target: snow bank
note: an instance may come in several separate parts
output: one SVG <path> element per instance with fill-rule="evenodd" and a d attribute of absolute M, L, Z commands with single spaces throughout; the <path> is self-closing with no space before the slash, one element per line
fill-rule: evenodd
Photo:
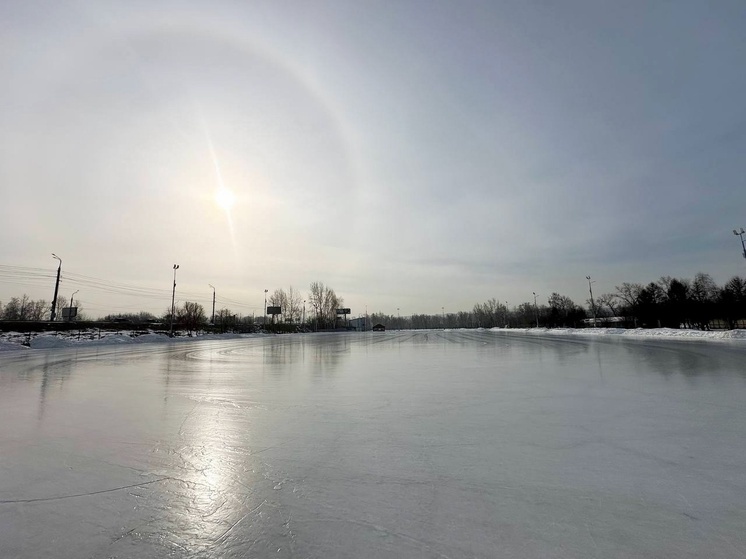
<path fill-rule="evenodd" d="M 46 349 L 65 348 L 85 346 L 106 346 L 157 343 L 177 343 L 207 340 L 219 340 L 254 337 L 258 334 L 211 334 L 200 336 L 180 336 L 173 338 L 163 334 L 151 333 L 139 335 L 129 331 L 121 331 L 119 332 L 101 332 L 101 337 L 93 333 L 88 333 L 79 338 L 76 334 L 72 335 L 58 334 L 42 334 L 31 338 L 29 346 L 33 349 Z M 18 349 L 26 347 L 20 344 L 26 340 L 25 336 L 13 336 L 5 333 L 0 340 L 0 351 L 11 349 Z"/>
<path fill-rule="evenodd" d="M 0 352 L 6 351 L 17 350 L 21 350 L 30 349 L 26 346 L 22 345 L 22 342 L 17 342 L 4 340 L 0 340 Z"/>
<path fill-rule="evenodd" d="M 716 340 L 746 340 L 746 330 L 707 331 L 664 328 L 653 329 L 591 328 L 580 329 L 568 328 L 551 328 L 510 329 L 492 328 L 491 331 L 503 331 L 536 335 L 556 335 L 590 337 L 621 337 L 637 339 L 662 338 L 677 339 Z"/>
<path fill-rule="evenodd" d="M 48 349 L 69 347 L 73 344 L 69 340 L 58 337 L 54 335 L 41 335 L 31 339 L 30 346 L 33 349 Z"/>
<path fill-rule="evenodd" d="M 89 332 L 78 338 L 77 334 L 41 334 L 30 338 L 30 348 L 35 349 L 49 349 L 87 346 L 108 346 L 134 344 L 167 343 L 179 343 L 199 341 L 260 337 L 268 334 L 209 334 L 195 337 L 183 336 L 171 338 L 164 334 L 150 333 L 141 335 L 128 331 L 101 332 L 99 338 L 97 333 Z M 636 339 L 664 338 L 682 340 L 699 340 L 720 341 L 733 340 L 746 341 L 746 330 L 713 331 L 683 330 L 666 328 L 656 329 L 589 328 L 583 329 L 561 328 L 552 329 L 542 328 L 516 329 L 492 328 L 492 332 L 503 332 L 511 334 L 571 336 L 588 337 L 620 337 Z M 0 333 L 0 352 L 27 349 L 23 344 L 28 338 L 27 334 L 11 333 Z"/>

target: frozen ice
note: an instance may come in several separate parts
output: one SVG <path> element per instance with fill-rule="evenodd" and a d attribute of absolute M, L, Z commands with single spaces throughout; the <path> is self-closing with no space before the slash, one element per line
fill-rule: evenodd
<path fill-rule="evenodd" d="M 0 557 L 88 557 L 420 557 L 727 558 L 746 556 L 746 367 L 746 344 L 739 340 L 708 342 L 532 332 L 461 330 L 271 336 L 119 345 L 86 344 L 0 354 Z"/>

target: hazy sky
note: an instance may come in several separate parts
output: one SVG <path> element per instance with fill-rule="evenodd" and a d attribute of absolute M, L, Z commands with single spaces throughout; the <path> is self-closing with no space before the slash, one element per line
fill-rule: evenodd
<path fill-rule="evenodd" d="M 50 278 L 0 277 L 0 301 L 24 293 L 51 301 L 58 254 L 63 260 L 63 296 L 74 291 L 89 315 L 146 310 L 160 313 L 169 306 L 173 264 L 179 263 L 177 301 L 200 297 L 207 308 L 215 285 L 220 302 L 241 314 L 262 313 L 264 289 L 292 286 L 307 294 L 309 282 L 319 280 L 333 287 L 355 314 L 374 311 L 410 313 L 466 310 L 493 296 L 512 305 L 557 291 L 583 303 L 587 296 L 586 274 L 594 277 L 594 294 L 608 292 L 623 281 L 648 283 L 664 275 L 691 277 L 698 271 L 710 272 L 719 284 L 746 269 L 733 228 L 746 225 L 746 2 L 718 1 L 632 2 L 428 1 L 44 2 L 6 0 L 0 4 L 0 233 L 0 264 L 44 269 Z M 222 189 L 236 198 L 228 211 L 215 201 Z M 124 286 L 138 287 L 150 297 L 124 296 Z M 109 292 L 80 276 L 103 279 Z"/>

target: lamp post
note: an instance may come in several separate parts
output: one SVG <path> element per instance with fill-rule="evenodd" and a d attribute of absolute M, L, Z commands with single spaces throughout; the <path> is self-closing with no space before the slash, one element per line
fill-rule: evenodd
<path fill-rule="evenodd" d="M 441 308 L 442 310 L 443 326 L 444 330 L 446 327 L 445 314 L 444 310 L 444 306 L 442 306 Z"/>
<path fill-rule="evenodd" d="M 745 259 L 746 257 L 746 243 L 744 243 L 744 239 L 743 236 L 746 232 L 744 228 L 740 228 L 740 231 L 739 231 L 735 229 L 733 231 L 734 235 L 735 235 L 739 236 L 741 241 L 743 250 L 743 255 Z"/>
<path fill-rule="evenodd" d="M 212 324 L 214 327 L 215 321 L 215 312 L 216 292 L 215 287 L 210 284 L 208 284 L 213 290 L 212 311 Z"/>
<path fill-rule="evenodd" d="M 57 302 L 58 290 L 60 279 L 62 259 L 56 255 L 57 254 L 52 253 L 53 258 L 57 259 L 59 262 L 56 279 L 54 294 L 52 302 L 50 320 L 55 322 L 56 316 L 56 308 Z"/>
<path fill-rule="evenodd" d="M 398 306 L 397 309 L 397 317 L 398 329 L 401 330 L 400 312 L 400 308 Z"/>
<path fill-rule="evenodd" d="M 590 297 L 593 315 L 593 323 L 594 329 L 596 326 L 596 315 L 595 302 L 593 297 L 592 288 L 592 283 L 596 283 L 591 281 L 591 276 L 586 276 L 589 286 Z"/>
<path fill-rule="evenodd" d="M 509 306 L 508 301 L 505 301 L 506 309 L 506 313 L 505 324 L 506 328 L 509 328 Z"/>
<path fill-rule="evenodd" d="M 73 302 L 73 296 L 79 292 L 79 290 L 77 290 L 71 295 L 70 308 L 69 306 L 68 317 L 68 321 L 72 322 L 72 318 L 73 318 L 72 314 Z"/>
<path fill-rule="evenodd" d="M 532 292 L 534 297 L 535 314 L 536 324 L 537 330 L 539 327 L 538 309 L 537 300 L 537 296 L 535 292 Z"/>
<path fill-rule="evenodd" d="M 268 289 L 264 289 L 264 318 L 263 327 L 265 327 L 266 329 L 267 313 L 267 297 Z"/>
<path fill-rule="evenodd" d="M 175 299 L 176 277 L 176 270 L 179 269 L 179 265 L 175 264 L 173 265 L 174 275 L 173 283 L 172 300 L 172 305 L 170 321 L 170 331 L 169 333 L 170 337 L 173 337 L 173 328 L 175 309 Z"/>
<path fill-rule="evenodd" d="M 304 300 L 303 303 L 303 308 L 302 323 L 305 329 L 306 315 L 306 300 Z"/>

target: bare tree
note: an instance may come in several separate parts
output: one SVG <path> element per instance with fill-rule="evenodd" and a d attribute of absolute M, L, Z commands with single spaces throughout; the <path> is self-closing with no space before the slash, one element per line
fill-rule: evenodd
<path fill-rule="evenodd" d="M 718 286 L 710 275 L 699 271 L 691 284 L 691 295 L 694 300 L 702 303 L 715 301 L 717 299 L 719 292 Z"/>
<path fill-rule="evenodd" d="M 47 302 L 43 300 L 32 300 L 25 294 L 21 297 L 12 297 L 4 308 L 0 305 L 1 312 L 0 315 L 5 320 L 31 321 L 43 320 L 47 311 Z"/>
<path fill-rule="evenodd" d="M 239 321 L 238 315 L 234 313 L 229 309 L 223 308 L 216 312 L 215 319 L 215 324 L 220 327 L 221 331 L 225 332 L 226 330 L 235 328 Z"/>
<path fill-rule="evenodd" d="M 597 308 L 602 316 L 605 315 L 605 311 L 602 309 L 607 308 L 610 313 L 609 317 L 610 316 L 617 316 L 617 310 L 618 306 L 617 303 L 618 295 L 610 293 L 606 293 L 596 297 Z"/>
<path fill-rule="evenodd" d="M 302 316 L 303 299 L 301 294 L 297 291 L 291 285 L 287 293 L 287 300 L 286 304 L 287 308 L 287 320 L 292 323 L 300 323 Z"/>
<path fill-rule="evenodd" d="M 633 312 L 638 304 L 640 295 L 643 290 L 642 284 L 625 282 L 618 286 L 614 286 L 617 292 L 617 296 L 619 300 L 623 301 L 630 311 Z"/>
<path fill-rule="evenodd" d="M 343 299 L 337 296 L 333 289 L 326 286 L 321 282 L 313 282 L 310 286 L 310 291 L 308 300 L 313 310 L 318 327 L 323 328 L 331 327 L 335 324 L 336 318 L 336 310 L 341 307 L 344 303 Z"/>
<path fill-rule="evenodd" d="M 34 301 L 30 301 L 27 308 L 27 312 L 28 320 L 37 321 L 44 320 L 49 309 L 49 305 L 47 301 L 42 299 Z"/>
<path fill-rule="evenodd" d="M 268 299 L 270 305 L 273 306 L 280 307 L 281 314 L 282 314 L 284 318 L 287 311 L 288 303 L 288 297 L 286 292 L 281 288 L 275 290 L 273 294 Z M 274 324 L 275 317 L 273 314 L 272 319 Z"/>
<path fill-rule="evenodd" d="M 203 306 L 199 303 L 186 301 L 176 312 L 176 321 L 182 326 L 187 329 L 190 336 L 195 331 L 202 327 L 207 321 Z"/>
<path fill-rule="evenodd" d="M 22 315 L 23 315 L 22 306 L 23 305 L 21 299 L 17 297 L 12 297 L 5 306 L 3 310 L 3 320 L 23 320 Z"/>

